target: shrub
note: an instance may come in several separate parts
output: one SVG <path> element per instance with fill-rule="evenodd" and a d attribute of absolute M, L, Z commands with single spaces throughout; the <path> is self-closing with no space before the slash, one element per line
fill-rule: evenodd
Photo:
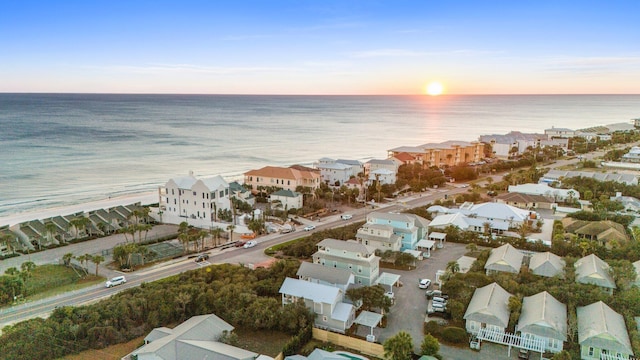
<path fill-rule="evenodd" d="M 442 331 L 441 336 L 443 341 L 454 344 L 462 344 L 468 341 L 466 330 L 458 327 L 445 327 Z"/>
<path fill-rule="evenodd" d="M 438 323 L 437 321 L 431 320 L 431 321 L 424 323 L 423 330 L 424 334 L 430 334 L 437 337 L 441 334 L 441 327 Z"/>

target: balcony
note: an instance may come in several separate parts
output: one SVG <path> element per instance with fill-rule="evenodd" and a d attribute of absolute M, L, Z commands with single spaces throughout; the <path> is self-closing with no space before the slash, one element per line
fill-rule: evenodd
<path fill-rule="evenodd" d="M 477 339 L 515 347 L 542 353 L 545 351 L 545 340 L 541 338 L 532 338 L 494 330 L 486 328 L 481 328 L 477 335 Z"/>

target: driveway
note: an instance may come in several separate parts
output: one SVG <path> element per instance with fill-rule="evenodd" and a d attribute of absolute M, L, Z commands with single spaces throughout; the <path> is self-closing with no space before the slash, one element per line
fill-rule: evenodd
<path fill-rule="evenodd" d="M 451 261 L 455 261 L 466 253 L 465 244 L 445 243 L 444 249 L 432 250 L 431 257 L 418 262 L 416 270 L 406 271 L 387 269 L 381 269 L 381 272 L 387 272 L 400 275 L 403 286 L 394 288 L 395 298 L 395 304 L 391 307 L 386 328 L 373 330 L 380 344 L 400 331 L 407 331 L 413 338 L 415 352 L 419 353 L 422 340 L 424 336 L 423 327 L 426 318 L 427 302 L 424 289 L 418 289 L 419 279 L 428 278 L 434 282 L 429 289 L 437 289 L 435 282 L 437 270 L 446 270 L 446 265 Z M 440 353 L 446 360 L 487 359 L 485 360 L 517 359 L 517 351 L 511 350 L 511 357 L 507 357 L 507 347 L 484 342 L 480 352 L 472 350 L 466 346 L 459 348 L 441 345 Z M 369 334 L 370 330 L 360 325 L 358 334 L 364 336 Z"/>

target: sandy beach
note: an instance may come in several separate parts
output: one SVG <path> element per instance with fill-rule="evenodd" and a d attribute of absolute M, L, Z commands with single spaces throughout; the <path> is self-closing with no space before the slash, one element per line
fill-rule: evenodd
<path fill-rule="evenodd" d="M 0 217 L 0 226 L 10 225 L 11 226 L 32 220 L 49 218 L 57 216 L 62 216 L 74 214 L 80 212 L 87 212 L 101 209 L 105 209 L 121 205 L 126 205 L 139 202 L 143 205 L 147 205 L 157 203 L 159 199 L 157 190 L 143 193 L 130 194 L 99 200 L 65 206 L 49 208 L 32 211 L 18 213 Z"/>

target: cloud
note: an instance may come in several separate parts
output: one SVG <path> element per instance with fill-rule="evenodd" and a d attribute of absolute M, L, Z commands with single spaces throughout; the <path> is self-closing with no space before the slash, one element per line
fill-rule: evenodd
<path fill-rule="evenodd" d="M 372 50 L 356 52 L 349 55 L 354 58 L 365 58 L 388 57 L 416 57 L 428 55 L 428 52 L 422 52 L 404 49 L 375 49 L 377 50 Z"/>
<path fill-rule="evenodd" d="M 291 71 L 294 69 L 281 67 L 263 67 L 259 66 L 249 67 L 231 67 L 209 66 L 205 66 L 189 64 L 150 64 L 145 66 L 127 65 L 121 65 L 102 67 L 101 69 L 115 72 L 145 74 L 167 74 L 171 73 L 186 74 L 191 73 L 204 74 L 225 75 L 251 73 L 280 72 L 285 71 Z"/>
<path fill-rule="evenodd" d="M 549 59 L 546 63 L 547 69 L 551 71 L 589 72 L 610 71 L 608 70 L 625 71 L 629 67 L 637 67 L 640 63 L 640 56 L 621 56 L 599 57 L 561 57 Z"/>

